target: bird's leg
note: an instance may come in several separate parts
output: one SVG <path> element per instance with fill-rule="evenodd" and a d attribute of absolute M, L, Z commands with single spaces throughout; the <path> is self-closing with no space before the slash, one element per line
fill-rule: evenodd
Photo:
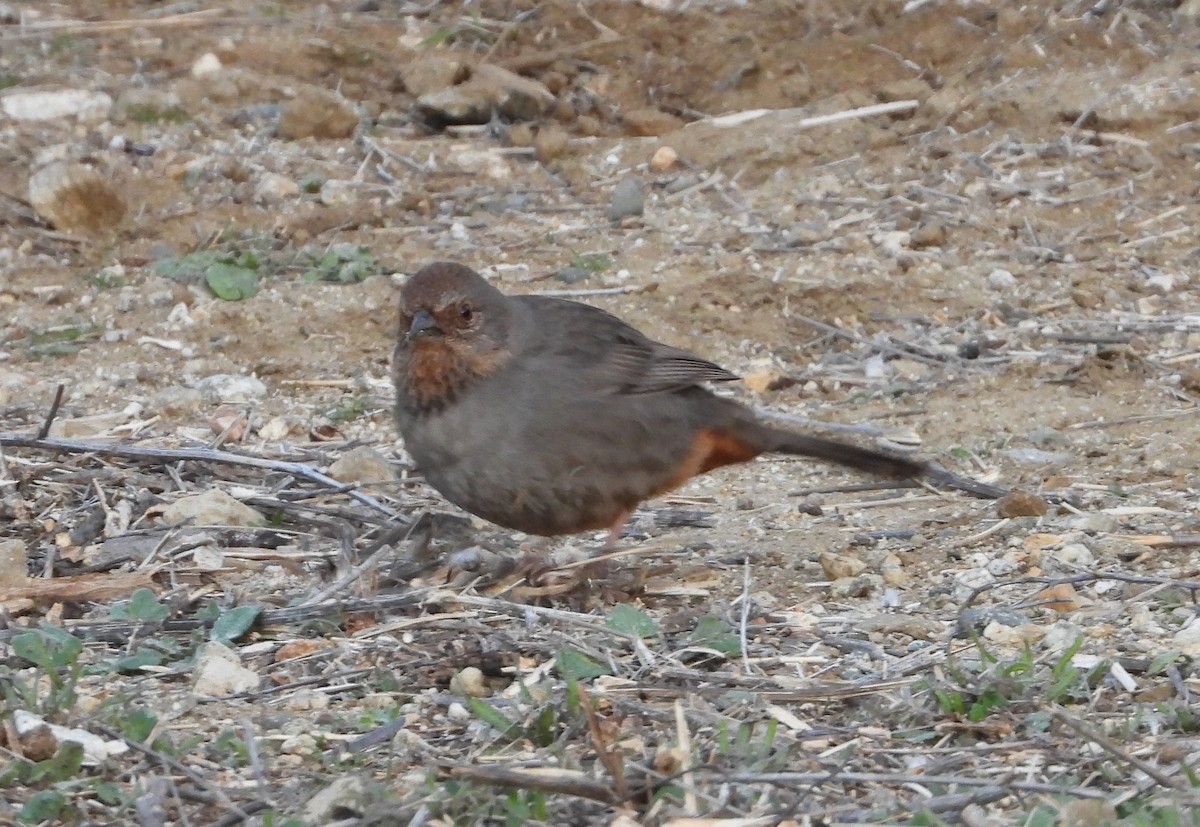
<path fill-rule="evenodd" d="M 603 544 L 599 550 L 600 555 L 613 551 L 616 547 L 621 537 L 622 532 L 629 519 L 632 514 L 632 509 L 627 509 L 619 514 L 611 525 L 607 536 Z"/>

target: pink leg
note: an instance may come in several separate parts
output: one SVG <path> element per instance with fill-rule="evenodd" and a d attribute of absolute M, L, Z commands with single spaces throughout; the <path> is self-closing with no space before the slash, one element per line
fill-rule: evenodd
<path fill-rule="evenodd" d="M 600 551 L 604 553 L 614 550 L 621 536 L 622 531 L 632 513 L 632 508 L 621 513 L 611 526 L 606 539 Z"/>

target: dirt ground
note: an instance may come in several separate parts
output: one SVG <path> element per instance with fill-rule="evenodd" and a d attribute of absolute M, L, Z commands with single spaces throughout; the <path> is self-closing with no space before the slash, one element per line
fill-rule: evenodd
<path fill-rule="evenodd" d="M 451 259 L 476 267 L 507 292 L 573 291 L 666 342 L 696 351 L 749 378 L 730 392 L 755 407 L 849 428 L 847 437 L 917 452 L 959 473 L 1033 493 L 1042 516 L 953 492 L 851 488 L 862 479 L 824 466 L 772 458 L 711 474 L 639 514 L 613 584 L 549 597 L 465 585 L 453 560 L 406 582 L 577 613 L 547 632 L 489 605 L 438 599 L 372 616 L 386 631 L 257 628 L 240 653 L 274 688 L 366 665 L 390 672 L 394 685 L 321 690 L 342 706 L 311 708 L 255 692 L 212 705 L 189 695 L 184 656 L 129 679 L 190 766 L 185 734 L 212 739 L 221 725 L 257 731 L 267 766 L 195 758 L 203 783 L 160 762 L 110 776 L 132 801 L 156 774 L 195 786 L 208 800 L 165 798 L 170 823 L 212 824 L 249 796 L 312 823 L 355 816 L 363 823 L 681 824 L 684 816 L 767 818 L 736 823 L 900 823 L 934 800 L 929 823 L 1097 823 L 1186 801 L 1179 768 L 1196 760 L 1187 660 L 1200 652 L 1193 591 L 1200 531 L 1200 305 L 1197 300 L 1200 74 L 1193 4 L 793 2 L 295 2 L 215 6 L 145 2 L 11 4 L 24 21 L 0 26 L 0 94 L 69 88 L 106 93 L 114 103 L 100 118 L 0 119 L 0 432 L 36 432 L 63 384 L 55 435 L 173 447 L 206 446 L 243 410 L 252 425 L 222 449 L 326 465 L 360 443 L 409 468 L 391 421 L 388 370 L 398 284 L 427 261 Z M 106 537 L 61 541 L 99 504 L 132 503 L 125 528 L 167 536 L 152 510 L 194 489 L 229 481 L 240 498 L 286 486 L 268 473 L 157 465 L 8 446 L 0 472 L 0 538 L 24 541 L 32 578 L 82 576 Z M 503 668 L 485 673 L 510 718 L 543 707 L 504 692 L 571 640 L 598 657 L 580 617 L 629 603 L 662 625 L 654 659 L 611 655 L 616 687 L 588 682 L 606 725 L 573 730 L 550 750 L 482 735 L 449 678 L 499 646 Z M 485 127 L 430 129 L 413 115 L 421 89 L 453 62 L 508 66 L 553 93 L 552 111 L 528 122 L 498 117 Z M 197 599 L 285 606 L 332 584 L 354 564 L 347 558 L 329 565 L 226 565 L 210 572 L 159 570 L 152 586 L 177 619 L 197 612 Z M 988 695 L 945 661 L 990 676 L 982 650 L 1012 664 L 1027 643 L 1045 669 L 1120 661 L 1131 685 L 1102 672 L 1061 706 L 1036 680 L 980 720 L 929 688 L 951 686 L 970 702 Z M 30 176 L 55 159 L 90 166 L 127 207 L 123 218 L 86 233 L 52 226 L 29 205 Z M 458 776 L 444 766 L 521 767 L 548 761 L 623 789 L 598 743 L 624 756 L 629 777 L 674 778 L 674 791 L 622 803 L 531 782 Z M 389 696 L 410 729 L 389 770 L 374 753 L 335 758 L 340 722 Z M 225 302 L 197 278 L 167 278 L 169 264 L 196 253 L 253 254 L 260 285 L 253 297 Z M 359 123 L 347 137 L 283 137 L 279 112 L 312 89 L 341 95 Z M 753 639 L 723 665 L 693 668 L 696 620 L 710 613 L 736 631 L 746 612 Z M 8 637 L 38 622 L 108 618 L 116 593 L 97 600 L 34 600 L 13 612 Z M 769 762 L 715 747 L 720 718 L 759 734 L 768 719 L 783 732 Z M 979 649 L 954 634 L 973 587 L 1024 576 L 1053 578 L 1049 599 L 1036 581 L 986 591 Z M 347 810 L 314 811 L 311 786 L 354 775 L 380 787 Z M 408 481 L 364 488 L 399 514 L 453 509 Z M 288 517 L 297 550 L 349 555 L 369 535 L 307 532 Z M 366 260 L 370 278 L 312 282 L 301 275 L 329 253 Z M 472 538 L 506 554 L 561 554 L 477 521 Z M 805 697 L 812 679 L 877 682 L 867 701 Z M 80 787 L 72 819 L 116 824 L 131 815 Z M 258 377 L 266 387 L 248 400 L 214 397 L 203 380 L 226 374 Z M 641 184 L 645 211 L 609 220 L 614 190 L 631 177 Z M 322 658 L 289 667 L 272 647 L 292 638 L 322 642 Z M 963 780 L 888 787 L 849 779 L 856 770 Z M 705 689 L 702 668 L 760 694 L 734 703 Z M 842 772 L 849 780 L 765 782 L 771 772 Z M 1089 736 L 1063 722 L 1029 731 L 1032 710 L 1083 721 Z M 702 763 L 712 770 L 698 793 L 672 773 Z M 854 117 L 852 109 L 913 100 L 906 111 Z M 691 759 L 675 754 L 686 718 L 698 742 Z M 118 690 L 85 680 L 79 691 L 96 705 Z M 366 509 L 328 492 L 318 502 L 349 515 Z M 304 729 L 326 733 L 307 748 L 294 742 Z M 36 786 L 15 792 L 7 824 Z M 370 597 L 370 578 L 343 591 Z M 903 739 L 924 726 L 934 741 Z M 86 709 L 59 716 L 79 727 Z M 773 109 L 750 120 L 717 117 Z M 103 662 L 102 639 L 85 656 Z"/>

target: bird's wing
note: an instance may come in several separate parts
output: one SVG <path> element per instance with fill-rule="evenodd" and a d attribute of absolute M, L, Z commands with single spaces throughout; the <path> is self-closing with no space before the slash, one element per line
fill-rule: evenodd
<path fill-rule="evenodd" d="M 541 297 L 523 296 L 521 300 L 528 303 L 533 311 L 525 317 L 535 319 L 544 326 L 536 338 L 550 355 L 594 388 L 623 394 L 639 394 L 674 391 L 708 381 L 728 381 L 738 379 L 736 375 L 714 363 L 677 348 L 654 341 L 620 319 L 598 308 L 576 302 Z"/>

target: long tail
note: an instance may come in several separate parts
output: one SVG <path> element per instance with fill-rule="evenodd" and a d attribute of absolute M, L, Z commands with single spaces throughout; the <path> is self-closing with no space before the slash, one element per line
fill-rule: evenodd
<path fill-rule="evenodd" d="M 936 464 L 899 456 L 881 451 L 808 435 L 804 435 L 764 426 L 767 451 L 817 458 L 880 476 L 904 479 L 926 479 L 931 483 L 987 499 L 996 499 L 1005 495 L 1007 490 L 956 474 Z"/>
<path fill-rule="evenodd" d="M 871 449 L 814 436 L 804 435 L 773 428 L 767 428 L 768 451 L 816 458 L 877 475 L 896 478 L 919 478 L 925 476 L 929 469 L 925 463 Z"/>

